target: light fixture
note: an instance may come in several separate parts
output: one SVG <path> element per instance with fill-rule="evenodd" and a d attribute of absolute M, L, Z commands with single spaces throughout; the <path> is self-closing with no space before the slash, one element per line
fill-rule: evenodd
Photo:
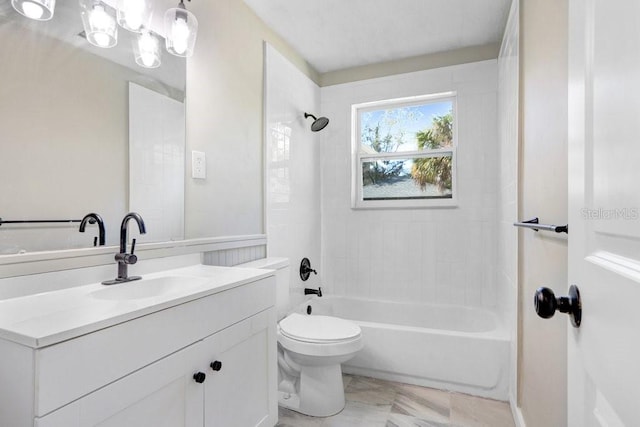
<path fill-rule="evenodd" d="M 152 15 L 152 8 L 150 0 L 117 0 L 117 21 L 120 26 L 132 32 L 141 32 L 144 28 L 148 28 Z"/>
<path fill-rule="evenodd" d="M 87 40 L 92 44 L 98 47 L 105 48 L 109 48 L 115 46 L 117 42 L 117 25 L 113 10 L 102 1 L 98 0 L 80 0 L 80 4 L 82 9 L 81 14 L 84 28 Z"/>
<path fill-rule="evenodd" d="M 160 66 L 161 62 L 160 54 L 161 54 L 160 44 L 158 38 L 154 34 L 147 30 L 143 30 L 133 43 L 134 45 L 135 60 L 138 65 L 145 68 L 156 68 Z"/>
<path fill-rule="evenodd" d="M 43 21 L 49 20 L 54 16 L 55 0 L 12 0 L 11 3 L 14 9 L 25 17 L 36 20 Z"/>
<path fill-rule="evenodd" d="M 180 0 L 178 7 L 167 10 L 165 14 L 165 18 L 164 22 L 165 30 L 166 48 L 168 52 L 174 55 L 182 57 L 188 57 L 192 56 L 197 34 L 198 23 L 195 15 L 187 10 L 184 4 L 184 0 Z"/>

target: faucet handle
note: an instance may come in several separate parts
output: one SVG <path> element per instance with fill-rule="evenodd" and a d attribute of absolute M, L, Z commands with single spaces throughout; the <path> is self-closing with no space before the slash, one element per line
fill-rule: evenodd
<path fill-rule="evenodd" d="M 124 260 L 125 264 L 130 264 L 130 265 L 138 263 L 137 262 L 137 256 L 133 254 L 125 254 L 124 256 Z"/>
<path fill-rule="evenodd" d="M 136 242 L 136 241 L 135 237 L 132 241 L 131 252 L 130 254 L 125 254 L 124 256 L 124 260 L 126 264 L 135 264 L 137 261 L 137 256 L 134 254 Z"/>
<path fill-rule="evenodd" d="M 137 261 L 137 257 L 135 254 L 119 253 L 115 255 L 115 259 L 117 262 L 121 262 L 125 264 L 131 265 L 136 263 Z"/>

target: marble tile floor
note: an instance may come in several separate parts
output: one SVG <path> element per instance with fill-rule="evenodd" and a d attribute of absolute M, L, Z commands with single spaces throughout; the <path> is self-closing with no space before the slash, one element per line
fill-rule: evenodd
<path fill-rule="evenodd" d="M 459 427 L 515 427 L 508 403 L 462 394 L 358 376 L 344 375 L 346 407 L 340 414 L 325 418 L 310 417 L 279 407 L 279 422 L 275 427 Z"/>

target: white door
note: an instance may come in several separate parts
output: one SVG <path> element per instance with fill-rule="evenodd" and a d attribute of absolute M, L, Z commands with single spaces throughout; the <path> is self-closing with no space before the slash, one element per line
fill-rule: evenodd
<path fill-rule="evenodd" d="M 568 418 L 570 427 L 611 426 L 640 426 L 640 122 L 640 0 L 570 0 L 569 19 L 569 281 L 580 288 L 582 299 L 582 323 L 580 328 L 568 328 Z"/>

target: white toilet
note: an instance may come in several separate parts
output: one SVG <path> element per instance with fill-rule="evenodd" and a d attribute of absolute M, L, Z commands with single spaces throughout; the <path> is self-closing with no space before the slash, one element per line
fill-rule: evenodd
<path fill-rule="evenodd" d="M 276 269 L 278 325 L 277 335 L 278 339 L 279 391 L 279 405 L 307 415 L 324 417 L 333 415 L 341 411 L 345 405 L 345 399 L 342 379 L 341 364 L 350 359 L 363 347 L 360 327 L 353 322 L 335 317 L 319 315 L 309 315 L 298 312 L 292 312 L 289 283 L 290 275 L 288 258 L 267 258 L 236 266 L 238 267 Z"/>

